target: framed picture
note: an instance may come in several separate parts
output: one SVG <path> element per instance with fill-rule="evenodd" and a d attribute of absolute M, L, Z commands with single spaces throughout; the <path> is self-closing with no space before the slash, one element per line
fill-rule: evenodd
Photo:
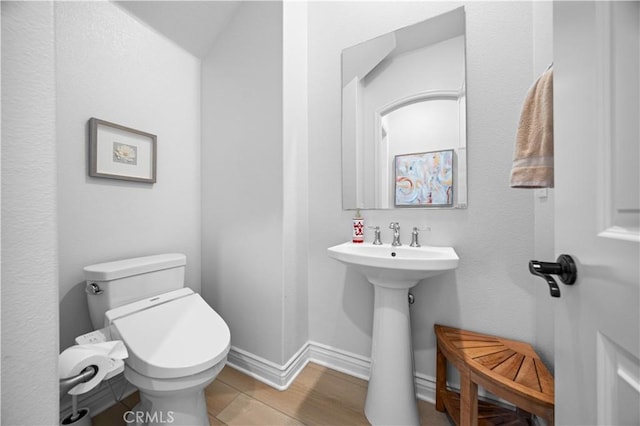
<path fill-rule="evenodd" d="M 454 153 L 452 149 L 439 151 L 396 155 L 394 159 L 395 179 L 395 189 L 394 204 L 398 207 L 437 207 L 452 206 L 454 185 L 453 178 L 453 171 Z"/>
<path fill-rule="evenodd" d="M 89 176 L 140 182 L 156 183 L 157 136 L 151 134 L 91 117 L 89 121 Z"/>

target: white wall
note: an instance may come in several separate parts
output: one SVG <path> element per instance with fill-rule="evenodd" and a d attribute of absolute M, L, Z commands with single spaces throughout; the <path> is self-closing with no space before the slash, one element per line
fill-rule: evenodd
<path fill-rule="evenodd" d="M 307 280 L 308 186 L 307 171 L 307 115 L 306 4 L 276 2 L 244 2 L 203 61 L 202 73 L 203 89 L 202 114 L 203 293 L 206 300 L 223 316 L 230 327 L 233 348 L 280 366 L 284 365 L 308 340 Z"/>
<path fill-rule="evenodd" d="M 233 346 L 279 364 L 284 362 L 283 348 L 283 201 L 283 67 L 282 4 L 278 2 L 249 2 L 241 6 L 202 63 L 202 132 L 203 296 L 229 324 Z"/>
<path fill-rule="evenodd" d="M 555 261 L 556 257 L 554 242 L 554 189 L 542 189 L 533 191 L 535 224 L 534 229 L 534 259 L 542 261 Z M 534 26 L 533 31 L 534 55 L 531 78 L 533 83 L 547 68 L 553 61 L 553 2 L 533 2 L 533 10 Z M 531 276 L 532 283 L 536 288 L 537 304 L 536 327 L 536 348 L 545 363 L 553 372 L 554 360 L 554 309 L 553 300 L 550 296 L 547 284 L 540 277 Z"/>
<path fill-rule="evenodd" d="M 307 4 L 300 2 L 283 2 L 283 171 L 283 189 L 284 195 L 283 214 L 284 236 L 283 240 L 284 274 L 283 286 L 284 324 L 283 360 L 288 360 L 308 339 L 308 237 L 309 233 L 308 208 L 309 196 L 308 183 L 308 117 Z"/>
<path fill-rule="evenodd" d="M 459 269 L 422 283 L 413 290 L 417 302 L 411 307 L 416 368 L 419 373 L 435 377 L 435 342 L 432 325 L 439 323 L 531 342 L 535 341 L 536 290 L 530 281 L 527 265 L 533 253 L 533 201 L 530 192 L 510 190 L 508 183 L 515 135 L 522 101 L 531 81 L 532 53 L 532 8 L 530 3 L 491 3 L 469 2 L 466 6 L 467 55 L 469 208 L 465 210 L 400 210 L 363 212 L 367 225 L 381 225 L 383 240 L 390 240 L 389 221 L 400 221 L 402 240 L 408 243 L 412 226 L 431 226 L 431 232 L 422 232 L 421 243 L 453 246 L 461 257 Z M 338 3 L 313 2 L 309 6 L 309 310 L 309 339 L 365 356 L 370 354 L 373 296 L 372 286 L 358 274 L 326 256 L 326 248 L 349 239 L 351 213 L 341 210 L 340 111 L 340 52 L 344 48 L 457 7 L 457 3 L 342 2 Z"/>
<path fill-rule="evenodd" d="M 56 31 L 56 80 L 57 96 L 58 214 L 60 265 L 60 318 L 61 350 L 72 344 L 74 337 L 91 330 L 84 287 L 82 268 L 90 264 L 124 258 L 168 252 L 181 252 L 187 255 L 186 284 L 196 291 L 200 290 L 201 271 L 200 206 L 200 61 L 144 25 L 110 2 L 56 2 L 55 7 Z M 87 177 L 87 122 L 91 116 L 157 135 L 157 184 L 148 184 Z"/>
<path fill-rule="evenodd" d="M 3 390 L 1 398 L 2 424 L 49 425 L 58 424 L 58 387 L 57 366 L 58 344 L 58 283 L 56 219 L 55 87 L 54 82 L 54 23 L 53 2 L 2 2 L 2 278 L 2 360 L 1 371 Z"/>

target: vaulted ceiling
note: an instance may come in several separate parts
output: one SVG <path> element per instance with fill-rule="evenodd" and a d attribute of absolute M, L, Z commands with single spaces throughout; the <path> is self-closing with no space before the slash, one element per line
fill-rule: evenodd
<path fill-rule="evenodd" d="M 242 1 L 223 1 L 215 0 L 193 1 L 114 1 L 120 6 L 155 30 L 167 37 L 183 48 L 199 58 L 204 57 L 210 49 L 218 36 L 235 14 Z"/>

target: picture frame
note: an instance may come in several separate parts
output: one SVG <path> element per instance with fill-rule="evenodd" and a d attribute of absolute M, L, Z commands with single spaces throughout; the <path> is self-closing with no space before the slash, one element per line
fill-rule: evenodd
<path fill-rule="evenodd" d="M 89 121 L 89 176 L 103 178 L 149 183 L 156 183 L 157 169 L 157 136 L 152 134 L 92 117 Z"/>
<path fill-rule="evenodd" d="M 454 203 L 454 149 L 397 155 L 394 159 L 394 206 L 399 207 L 451 207 Z"/>

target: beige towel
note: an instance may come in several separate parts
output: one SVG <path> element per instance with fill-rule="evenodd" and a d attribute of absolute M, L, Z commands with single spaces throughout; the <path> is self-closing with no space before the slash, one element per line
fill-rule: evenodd
<path fill-rule="evenodd" d="M 554 171 L 553 158 L 554 154 L 553 135 L 553 70 L 551 66 L 534 84 L 528 92 L 524 102 L 519 123 L 510 180 L 511 187 L 518 188 L 554 188 Z"/>

